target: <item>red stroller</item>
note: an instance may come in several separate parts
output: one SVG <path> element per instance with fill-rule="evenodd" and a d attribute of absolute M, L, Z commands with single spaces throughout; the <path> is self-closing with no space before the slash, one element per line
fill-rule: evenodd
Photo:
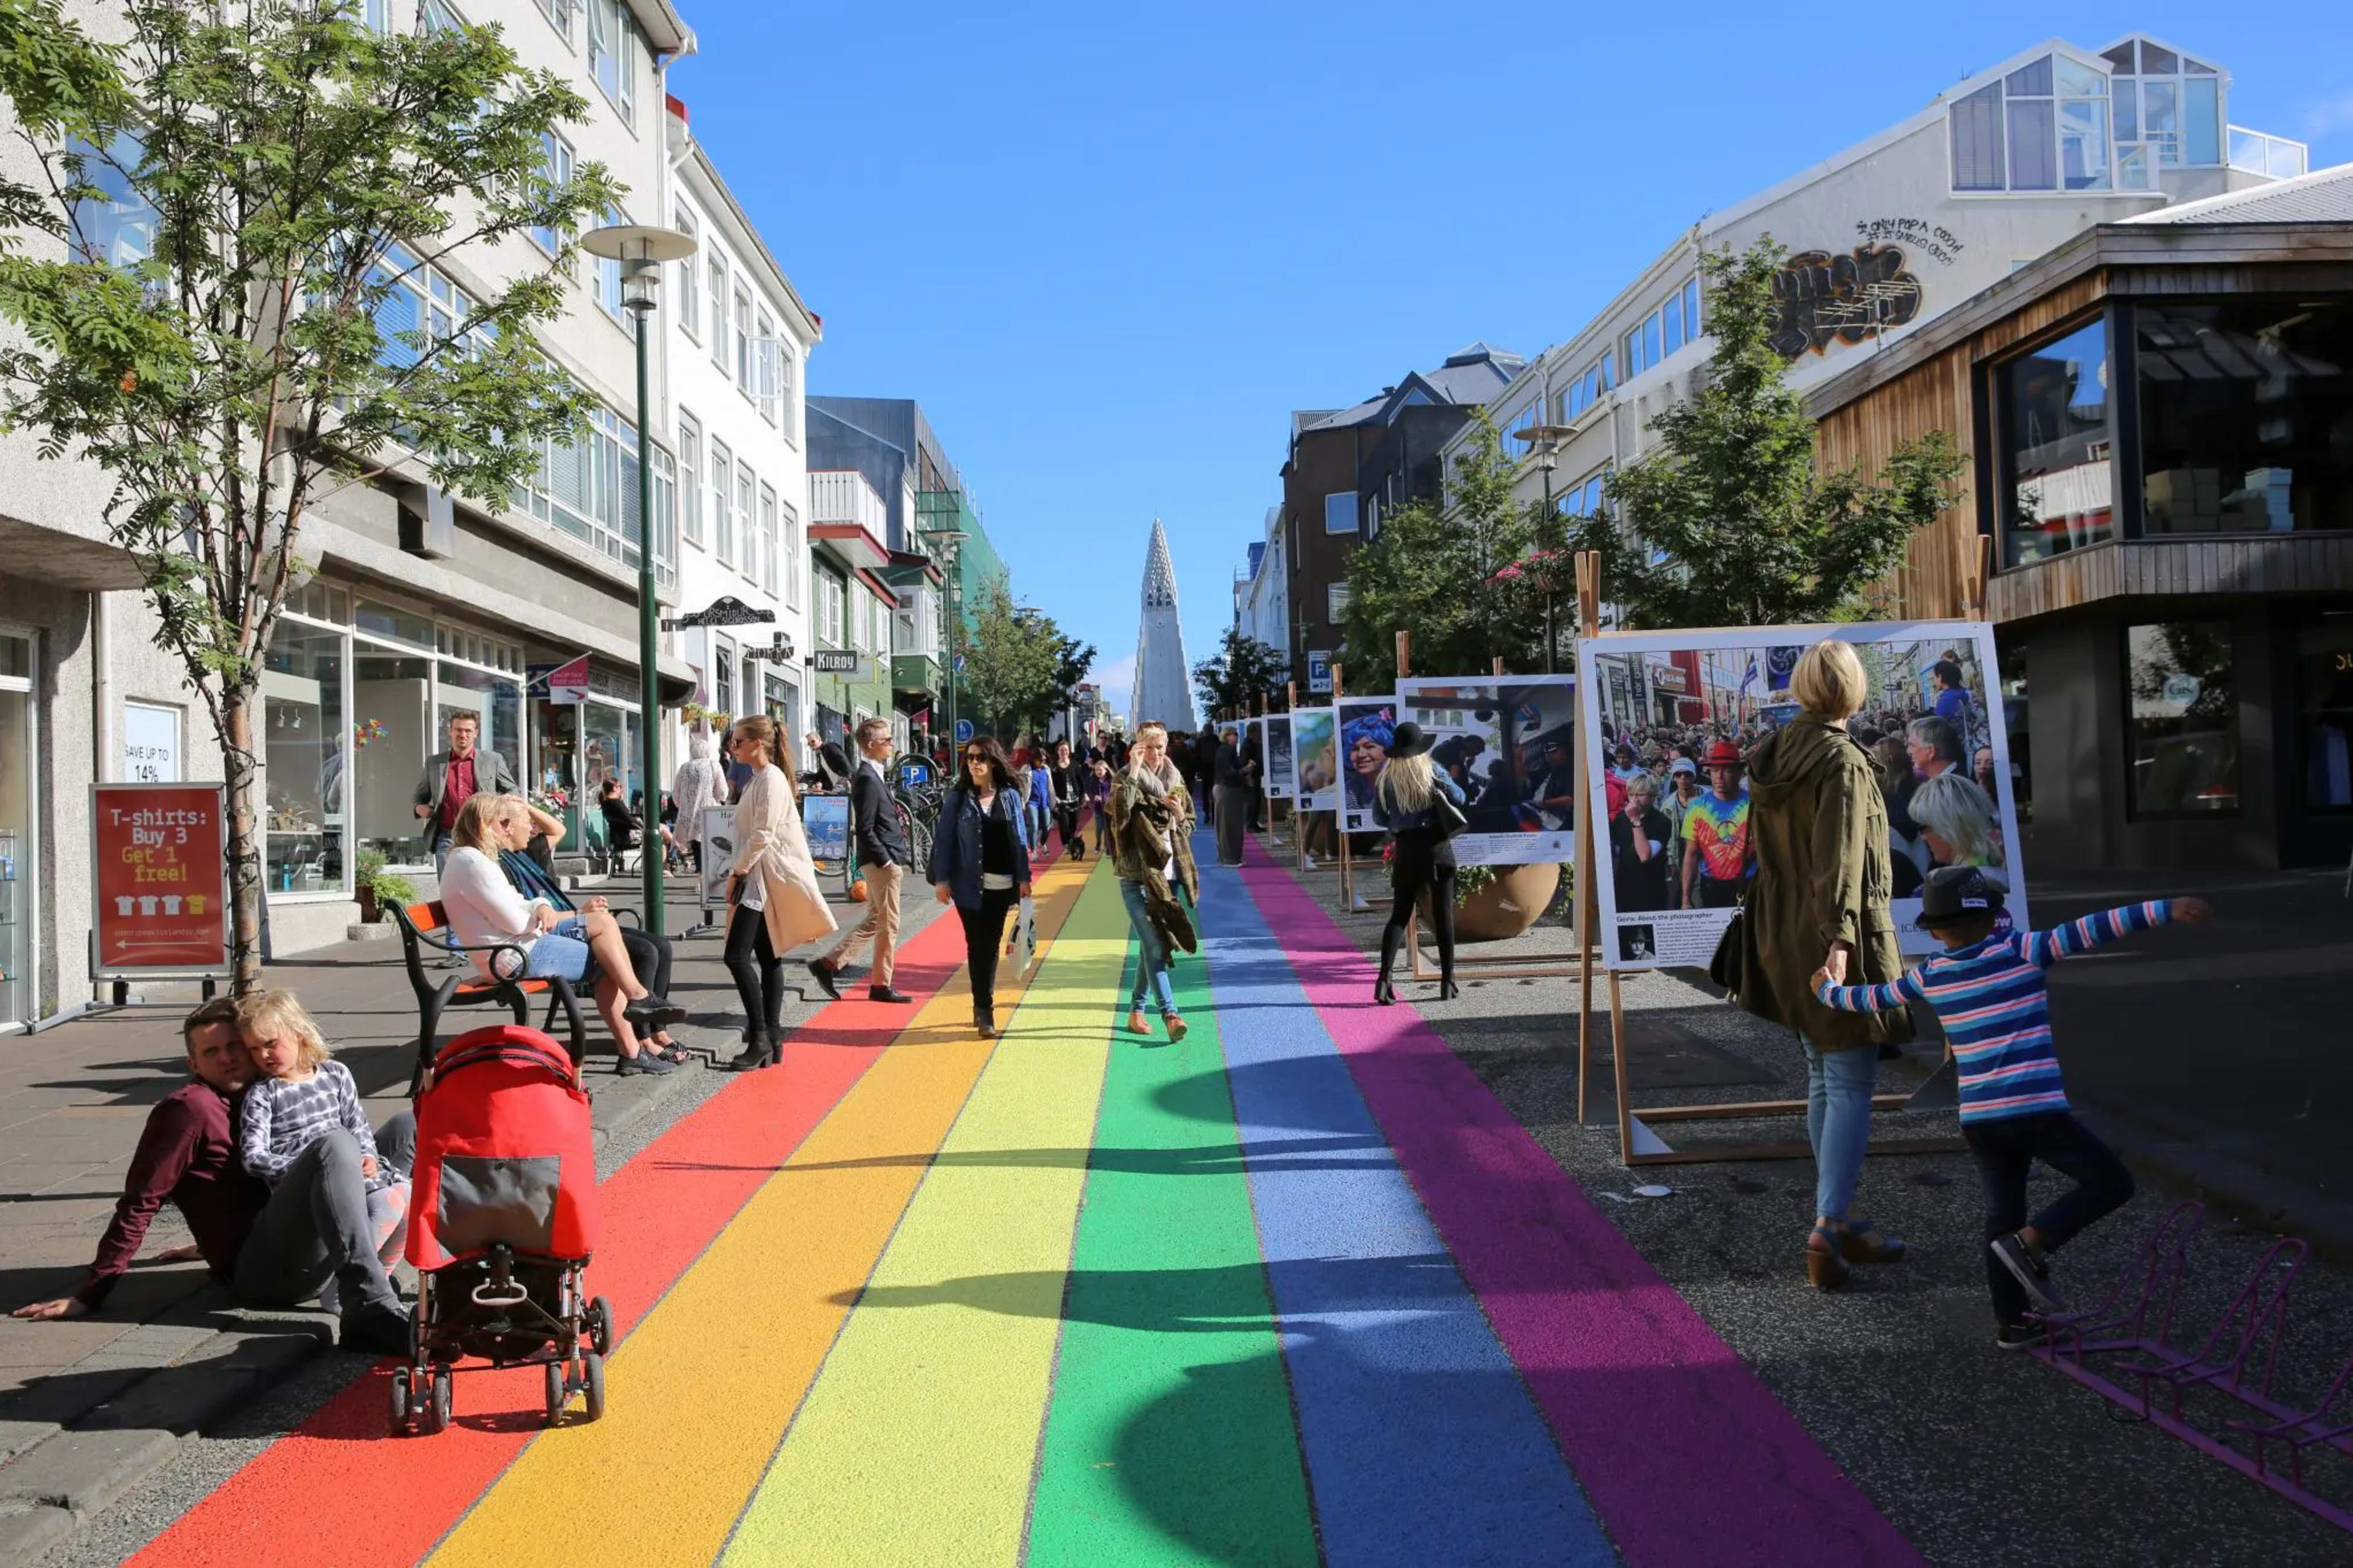
<path fill-rule="evenodd" d="M 596 1176 L 589 1100 L 578 1082 L 578 1065 L 553 1037 L 523 1026 L 504 1025 L 466 1032 L 440 1049 L 416 1104 L 417 1142 L 406 1257 L 420 1273 L 409 1363 L 393 1373 L 390 1417 L 394 1433 L 439 1433 L 451 1420 L 456 1364 L 470 1356 L 495 1369 L 536 1363 L 544 1366 L 545 1421 L 557 1425 L 571 1394 L 585 1391 L 586 1418 L 598 1419 L 605 1404 L 604 1356 L 610 1351 L 612 1319 L 608 1302 L 583 1295 L 583 1274 L 596 1241 Z"/>

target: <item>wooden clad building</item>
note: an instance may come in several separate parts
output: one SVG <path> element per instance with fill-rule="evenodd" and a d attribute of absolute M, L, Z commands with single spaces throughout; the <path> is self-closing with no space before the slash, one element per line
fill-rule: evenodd
<path fill-rule="evenodd" d="M 2051 866 L 2344 865 L 2353 844 L 2353 165 L 2094 226 L 1809 391 L 1822 464 L 1877 468 L 1896 441 L 1943 429 L 1965 456 L 1957 504 L 1883 586 L 1882 608 L 1898 616 L 1984 615 L 1997 625 L 2022 830 L 2038 863 Z"/>

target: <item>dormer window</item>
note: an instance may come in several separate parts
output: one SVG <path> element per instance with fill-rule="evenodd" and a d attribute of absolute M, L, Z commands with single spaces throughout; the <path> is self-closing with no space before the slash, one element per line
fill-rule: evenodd
<path fill-rule="evenodd" d="M 2099 68 L 2054 51 L 1955 101 L 1948 112 L 1955 192 L 2106 191 L 2114 185 L 2109 150 L 2109 81 Z"/>
<path fill-rule="evenodd" d="M 2118 157 L 2118 186 L 2125 189 L 2154 189 L 2157 170 L 2179 166 L 2215 166 L 2222 162 L 2222 79 L 2216 68 L 2141 37 L 2119 44 L 2104 54 L 2113 77 L 2113 125 Z"/>

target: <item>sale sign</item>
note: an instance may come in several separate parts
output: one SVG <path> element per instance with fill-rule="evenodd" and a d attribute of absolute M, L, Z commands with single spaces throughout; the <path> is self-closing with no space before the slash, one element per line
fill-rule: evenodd
<path fill-rule="evenodd" d="M 156 974 L 227 974 L 230 931 L 225 858 L 225 789 L 218 784 L 102 783 L 92 785 L 92 863 L 94 870 L 94 973 L 100 975 Z"/>

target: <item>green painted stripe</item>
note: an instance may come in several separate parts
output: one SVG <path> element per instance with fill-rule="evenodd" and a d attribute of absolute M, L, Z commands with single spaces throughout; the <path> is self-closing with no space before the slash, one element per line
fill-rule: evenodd
<path fill-rule="evenodd" d="M 1317 1563 L 1315 1535 L 1214 1013 L 1198 958 L 1178 959 L 1178 1002 L 1192 1030 L 1181 1044 L 1117 1035 L 1104 1084 L 1067 1293 L 1056 1377 L 1031 1502 L 1027 1563 L 1038 1566 Z"/>

